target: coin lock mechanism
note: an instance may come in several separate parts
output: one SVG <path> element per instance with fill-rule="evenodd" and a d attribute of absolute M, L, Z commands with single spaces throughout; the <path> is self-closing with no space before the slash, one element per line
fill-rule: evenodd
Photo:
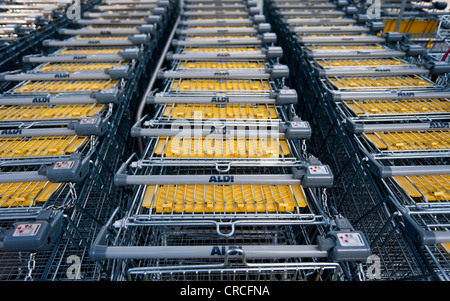
<path fill-rule="evenodd" d="M 359 231 L 355 231 L 348 220 L 342 217 L 338 217 L 335 221 L 337 230 L 331 231 L 325 235 L 317 237 L 317 242 L 320 250 L 327 251 L 329 255 L 329 259 L 337 262 L 342 261 L 366 261 L 371 254 L 371 249 L 363 233 Z"/>
<path fill-rule="evenodd" d="M 39 172 L 46 175 L 49 181 L 56 183 L 64 183 L 69 182 L 78 183 L 82 182 L 89 173 L 89 157 L 82 158 L 80 154 L 75 153 L 71 155 L 71 157 L 66 160 L 53 163 L 51 166 L 46 166 L 42 168 Z"/>
<path fill-rule="evenodd" d="M 310 187 L 327 188 L 332 186 L 334 181 L 334 177 L 329 166 L 322 164 L 317 158 L 311 157 L 307 159 L 307 164 L 293 167 L 293 177 L 301 180 L 302 186 L 306 187 Z"/>
<path fill-rule="evenodd" d="M 63 214 L 61 211 L 49 210 L 41 210 L 33 221 L 31 220 L 15 222 L 12 229 L 5 230 L 1 238 L 3 248 L 8 251 L 47 251 L 59 239 L 62 234 L 63 228 L 62 229 Z"/>

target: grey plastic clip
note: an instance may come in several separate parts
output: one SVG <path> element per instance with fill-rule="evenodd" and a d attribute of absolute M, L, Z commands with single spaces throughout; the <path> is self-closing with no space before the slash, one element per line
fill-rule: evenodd
<path fill-rule="evenodd" d="M 145 25 L 141 25 L 136 28 L 142 33 L 152 33 L 156 30 L 155 29 L 154 25 L 150 24 L 143 24 Z"/>
<path fill-rule="evenodd" d="M 107 121 L 106 121 L 99 117 L 95 117 L 85 118 L 84 118 L 80 120 L 73 125 L 73 127 L 77 135 L 84 136 L 96 135 L 97 136 L 103 136 L 107 129 L 108 125 Z"/>
<path fill-rule="evenodd" d="M 357 13 L 358 13 L 358 8 L 353 6 L 351 6 L 343 8 L 345 9 L 345 12 L 347 16 L 351 16 Z"/>
<path fill-rule="evenodd" d="M 295 117 L 290 123 L 289 121 L 289 125 L 286 131 L 286 138 L 289 139 L 293 140 L 310 139 L 311 137 L 311 128 L 308 122 L 304 121 L 297 117 Z"/>
<path fill-rule="evenodd" d="M 403 34 L 396 32 L 388 32 L 381 35 L 381 36 L 385 38 L 386 42 L 391 43 L 398 42 L 402 41 L 404 37 Z"/>
<path fill-rule="evenodd" d="M 50 249 L 58 240 L 61 235 L 63 230 L 62 226 L 63 214 L 61 211 L 47 210 L 42 210 L 34 220 L 23 221 L 15 222 L 12 229 L 5 231 L 3 241 L 4 248 L 9 251 L 45 251 Z"/>
<path fill-rule="evenodd" d="M 272 29 L 270 24 L 268 23 L 261 23 L 257 25 L 257 29 L 259 33 L 266 33 L 271 31 L 271 29 Z"/>
<path fill-rule="evenodd" d="M 160 15 L 153 15 L 149 16 L 145 18 L 146 22 L 150 23 L 151 24 L 160 24 L 162 21 L 162 16 Z"/>
<path fill-rule="evenodd" d="M 57 183 L 62 183 L 71 182 L 78 183 L 82 182 L 89 173 L 89 160 L 81 158 L 80 154 L 73 154 L 68 160 L 55 162 L 52 166 L 48 167 L 44 171 L 50 182 Z"/>
<path fill-rule="evenodd" d="M 133 44 L 138 45 L 143 44 L 147 44 L 149 38 L 148 35 L 144 34 L 136 34 L 138 35 L 129 36 L 128 38 Z"/>
<path fill-rule="evenodd" d="M 348 1 L 346 0 L 337 0 L 336 2 L 336 6 L 339 8 L 344 7 L 349 5 Z"/>
<path fill-rule="evenodd" d="M 249 15 L 253 16 L 254 15 L 260 14 L 260 9 L 257 7 L 250 7 L 248 10 Z"/>
<path fill-rule="evenodd" d="M 105 70 L 105 73 L 109 74 L 110 77 L 114 79 L 120 79 L 125 78 L 123 79 L 128 79 L 131 77 L 132 71 L 128 66 L 116 66 L 112 68 Z"/>
<path fill-rule="evenodd" d="M 264 23 L 266 22 L 266 19 L 264 15 L 260 14 L 253 16 L 253 21 L 255 24 Z"/>
<path fill-rule="evenodd" d="M 386 25 L 382 22 L 369 22 L 368 25 L 371 31 L 374 32 L 380 32 L 384 30 L 385 26 Z"/>
<path fill-rule="evenodd" d="M 289 76 L 289 67 L 285 65 L 278 64 L 271 67 L 271 78 L 284 78 L 282 77 L 288 78 Z"/>
<path fill-rule="evenodd" d="M 250 7 L 256 7 L 257 5 L 257 1 L 253 0 L 248 0 L 247 2 L 247 6 Z"/>
<path fill-rule="evenodd" d="M 292 89 L 282 89 L 278 91 L 276 97 L 277 104 L 281 105 L 292 104 L 296 104 L 298 101 L 298 96 L 296 90 Z"/>
<path fill-rule="evenodd" d="M 277 42 L 277 37 L 275 33 L 263 33 L 262 35 L 262 39 L 263 43 L 269 44 L 273 44 Z"/>
<path fill-rule="evenodd" d="M 293 177 L 296 178 L 301 179 L 302 186 L 306 187 L 310 187 L 327 188 L 333 186 L 334 177 L 328 165 L 324 165 L 319 162 L 318 164 L 313 164 L 309 163 L 303 166 L 296 166 L 292 168 Z"/>
<path fill-rule="evenodd" d="M 446 62 L 440 61 L 435 61 L 431 62 L 428 62 L 426 65 L 432 75 L 438 75 L 445 74 L 450 72 L 450 64 Z"/>
<path fill-rule="evenodd" d="M 137 48 L 127 48 L 120 52 L 120 54 L 124 60 L 132 60 L 134 59 L 137 60 L 141 60 L 143 57 L 143 55 L 141 51 Z"/>
<path fill-rule="evenodd" d="M 358 21 L 356 22 L 360 24 L 365 24 L 370 21 L 370 19 L 368 15 L 366 14 L 359 14 L 354 18 Z"/>
<path fill-rule="evenodd" d="M 122 92 L 117 88 L 111 88 L 109 89 L 103 89 L 97 92 L 92 94 L 92 96 L 96 99 L 98 103 L 104 104 L 111 103 L 117 103 L 121 96 Z"/>
<path fill-rule="evenodd" d="M 365 237 L 363 232 L 355 231 L 336 231 L 328 233 L 328 237 L 333 237 L 335 242 L 335 246 L 329 251 L 329 258 L 334 261 L 366 261 L 368 257 L 371 253 L 371 249 Z"/>
<path fill-rule="evenodd" d="M 371 252 L 371 248 L 366 239 L 364 233 L 354 230 L 349 221 L 346 218 L 340 217 L 335 220 L 338 229 L 336 231 L 332 231 L 323 236 L 319 236 L 317 239 L 318 246 L 321 251 L 328 251 L 329 259 L 337 262 L 342 261 L 366 261 Z"/>
<path fill-rule="evenodd" d="M 406 56 L 415 57 L 421 55 L 422 55 L 426 52 L 425 48 L 419 45 L 415 44 L 411 44 L 409 45 L 401 46 L 402 51 L 404 51 L 406 55 Z"/>
<path fill-rule="evenodd" d="M 281 47 L 277 46 L 271 46 L 267 48 L 266 53 L 267 58 L 282 58 L 283 56 L 283 49 Z"/>

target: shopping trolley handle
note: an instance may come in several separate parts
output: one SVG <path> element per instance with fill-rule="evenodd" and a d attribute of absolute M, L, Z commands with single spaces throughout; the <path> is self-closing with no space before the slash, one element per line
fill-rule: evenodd
<path fill-rule="evenodd" d="M 128 165 L 127 163 L 123 163 L 117 172 L 114 177 L 114 184 L 117 186 L 140 185 L 299 185 L 310 188 L 325 188 L 333 186 L 334 177 L 328 165 L 324 165 L 316 160 L 292 167 L 292 174 L 233 174 L 227 173 L 200 175 L 133 175 L 127 174 L 126 170 Z"/>
<path fill-rule="evenodd" d="M 450 165 L 416 165 L 394 166 L 388 166 L 384 165 L 376 158 L 365 149 L 360 149 L 364 156 L 364 161 L 367 165 L 368 169 L 377 177 L 384 179 L 393 177 L 398 176 L 410 176 L 433 175 L 450 174 Z"/>
<path fill-rule="evenodd" d="M 404 228 L 406 232 L 418 245 L 423 246 L 432 246 L 437 244 L 450 243 L 450 231 L 435 231 L 427 230 L 420 226 L 416 220 L 412 217 L 410 213 L 405 206 L 399 204 L 393 197 L 389 196 L 384 200 L 394 205 L 400 214 L 399 216 L 403 222 L 401 224 Z"/>
<path fill-rule="evenodd" d="M 436 119 L 430 118 L 425 121 L 421 122 L 402 122 L 394 123 L 396 122 L 386 123 L 365 123 L 357 122 L 350 117 L 346 117 L 344 120 L 344 124 L 347 130 L 352 134 L 358 135 L 364 133 L 392 131 L 393 129 L 396 131 L 421 131 L 425 130 L 427 131 L 440 130 L 449 128 L 450 122 L 447 118 L 441 119 L 443 118 Z"/>

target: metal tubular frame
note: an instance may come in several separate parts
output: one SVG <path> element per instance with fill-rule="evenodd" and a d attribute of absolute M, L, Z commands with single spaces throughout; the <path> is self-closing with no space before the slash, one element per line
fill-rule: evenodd
<path fill-rule="evenodd" d="M 377 88 L 372 92 L 361 86 L 360 92 L 337 93 L 323 78 L 327 78 L 326 72 L 320 73 L 318 61 L 324 59 L 340 60 L 347 59 L 357 59 L 362 62 L 366 59 L 382 57 L 390 58 L 415 56 L 419 55 L 423 59 L 422 66 L 426 66 L 426 61 L 436 61 L 424 52 L 406 54 L 404 50 L 411 46 L 400 45 L 411 42 L 406 37 L 391 44 L 387 40 L 378 46 L 341 40 L 341 44 L 349 49 L 339 50 L 339 44 L 333 45 L 335 49 L 327 55 L 315 49 L 331 47 L 324 38 L 323 45 L 307 44 L 308 39 L 298 39 L 286 24 L 289 16 L 301 16 L 292 11 L 266 9 L 278 7 L 272 5 L 277 1 L 265 1 L 265 14 L 274 28 L 279 28 L 277 33 L 291 52 L 289 56 L 298 58 L 289 65 L 300 96 L 298 110 L 305 113 L 305 120 L 309 121 L 314 131 L 311 148 L 314 153 L 325 160 L 336 173 L 335 185 L 330 192 L 332 202 L 339 212 L 349 216 L 352 224 L 367 235 L 374 252 L 384 262 L 380 278 L 388 280 L 403 279 L 448 280 L 448 256 L 440 245 L 447 241 L 445 227 L 447 223 L 445 202 L 422 203 L 412 199 L 394 179 L 394 175 L 414 177 L 427 171 L 448 174 L 448 158 L 436 155 L 439 150 L 403 151 L 399 153 L 387 151 L 380 155 L 371 152 L 373 148 L 359 141 L 364 132 L 378 129 L 411 130 L 430 131 L 430 124 L 433 120 L 447 122 L 448 110 L 429 104 L 428 112 L 416 110 L 410 104 L 415 98 L 418 102 L 431 99 L 444 103 L 448 89 L 446 82 L 446 71 L 439 80 L 428 75 L 423 78 L 431 84 L 432 89 L 400 89 L 398 94 L 392 86 L 385 91 Z M 335 66 L 341 76 L 347 74 L 357 78 L 361 72 L 346 71 L 342 66 Z M 389 106 L 398 104 L 397 108 L 390 111 Z M 363 49 L 366 45 L 373 48 Z M 439 133 L 432 128 L 432 133 Z M 446 152 L 445 146 L 441 151 Z"/>
<path fill-rule="evenodd" d="M 327 240 L 336 231 L 352 231 L 351 225 L 339 224 L 342 218 L 328 210 L 324 188 L 329 185 L 331 171 L 316 158 L 308 155 L 305 145 L 310 136 L 302 136 L 299 126 L 304 123 L 293 109 L 295 93 L 285 85 L 286 77 L 265 80 L 258 71 L 250 74 L 245 70 L 227 69 L 227 74 L 213 75 L 209 83 L 225 84 L 226 90 L 217 90 L 217 86 L 195 90 L 191 85 L 211 78 L 210 72 L 200 76 L 203 69 L 188 71 L 179 67 L 187 50 L 205 48 L 214 49 L 209 56 L 197 56 L 194 65 L 201 66 L 203 62 L 217 64 L 234 62 L 245 63 L 257 56 L 264 64 L 265 70 L 278 67 L 279 50 L 273 46 L 273 35 L 264 34 L 245 37 L 210 37 L 198 34 L 189 40 L 183 34 L 197 34 L 172 30 L 174 38 L 162 55 L 169 63 L 169 67 L 157 73 L 159 78 L 152 78 L 141 108 L 146 104 L 151 105 L 153 115 L 139 115 L 130 135 L 142 140 L 142 150 L 139 154 L 130 156 L 116 172 L 115 185 L 131 187 L 133 192 L 124 212 L 120 207 L 101 231 L 91 249 L 91 258 L 102 263 L 112 280 L 171 280 L 165 277 L 167 271 L 180 271 L 185 280 L 196 280 L 191 273 L 218 272 L 224 277 L 209 277 L 210 280 L 228 279 L 239 274 L 234 280 L 254 278 L 250 274 L 258 273 L 257 279 L 270 279 L 271 274 L 291 274 L 300 279 L 310 279 L 306 275 L 311 273 L 319 279 L 341 280 L 359 276 L 346 269 L 346 264 L 358 266 L 360 260 L 356 253 L 365 258 L 370 251 L 364 246 L 349 258 L 333 258 L 337 250 L 324 248 L 321 239 Z M 159 155 L 160 150 L 168 146 L 166 137 L 179 138 L 176 132 L 170 131 L 174 124 L 188 125 L 199 120 L 202 126 L 211 122 L 219 132 L 194 133 L 193 139 L 215 135 L 216 142 L 224 143 L 220 130 L 225 126 L 246 126 L 242 137 L 249 141 L 248 147 L 256 141 L 247 139 L 253 129 L 263 126 L 260 116 L 273 127 L 282 127 L 288 141 L 286 145 L 290 151 L 289 160 L 282 158 L 253 160 L 249 151 L 240 158 L 223 158 L 218 156 L 208 157 L 197 156 L 190 146 L 184 158 L 174 158 Z M 179 29 L 196 17 L 214 19 L 233 18 L 242 14 L 254 22 L 258 20 L 262 22 L 249 2 L 237 12 L 222 9 L 227 6 L 201 5 L 186 3 L 180 17 Z M 234 118 L 230 114 L 219 116 L 206 112 L 200 120 L 196 113 L 184 119 L 182 115 L 166 115 L 174 106 L 202 108 L 208 106 L 217 109 L 235 107 L 269 108 L 278 115 L 256 115 L 253 119 Z M 221 242 L 225 236 L 229 242 L 223 241 L 225 249 L 232 248 L 231 241 L 243 241 L 243 266 L 235 262 L 229 267 L 228 254 L 222 253 L 216 260 L 194 250 L 211 250 L 209 246 Z M 283 212 L 284 205 L 269 211 L 269 197 L 256 195 L 257 188 L 269 188 L 272 194 L 285 186 L 290 192 L 286 193 L 297 200 L 293 208 Z M 234 193 L 230 203 L 225 204 L 225 194 L 222 211 L 217 198 L 202 201 L 186 190 L 193 188 L 205 191 L 206 187 L 214 189 L 228 189 Z M 154 206 L 158 200 L 153 196 L 167 187 L 167 192 L 180 191 L 184 208 L 179 211 L 169 198 L 162 196 L 163 205 L 161 213 Z M 266 242 L 257 240 L 267 230 L 274 237 L 293 236 L 286 246 L 281 241 L 272 247 L 280 251 L 275 257 Z M 238 190 L 249 184 L 249 193 L 253 194 L 254 207 L 250 210 L 251 196 L 245 196 L 247 204 L 239 203 Z M 305 197 L 305 204 L 301 204 L 294 190 L 301 187 Z M 224 208 L 228 206 L 247 207 L 245 212 Z M 277 262 L 282 258 L 297 258 L 288 264 Z M 258 247 L 271 252 L 257 254 L 251 252 Z M 170 257 L 183 259 L 181 264 L 174 264 Z M 256 202 L 266 208 L 259 213 Z M 181 248 L 196 251 L 187 255 Z M 251 87 L 254 82 L 256 89 L 246 89 L 244 83 Z M 151 90 L 158 79 L 159 89 Z M 321 176 L 313 174 L 319 170 L 325 171 Z M 276 263 L 268 265 L 264 257 Z M 153 258 L 157 252 L 158 267 Z M 251 49 L 253 53 L 247 53 L 241 49 Z M 246 236 L 247 230 L 256 235 Z M 157 63 L 158 69 L 163 64 L 161 60 Z M 191 134 L 183 141 L 191 141 Z M 233 81 L 244 85 L 233 86 Z M 211 206 L 217 206 L 216 210 L 210 211 Z M 188 242 L 182 237 L 192 237 Z M 321 242 L 314 246 L 315 239 Z M 225 26 L 225 21 L 217 26 Z M 207 280 L 201 276 L 198 280 Z"/>

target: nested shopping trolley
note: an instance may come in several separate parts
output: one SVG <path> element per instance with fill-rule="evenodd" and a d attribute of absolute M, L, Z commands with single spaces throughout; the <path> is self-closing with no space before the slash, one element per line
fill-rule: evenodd
<path fill-rule="evenodd" d="M 426 177 L 431 176 L 436 182 L 422 188 L 438 195 L 443 194 L 442 187 L 446 187 L 445 170 L 447 152 L 445 127 L 448 117 L 447 110 L 436 108 L 436 112 L 431 111 L 432 103 L 436 102 L 437 106 L 446 98 L 446 81 L 432 80 L 431 74 L 437 75 L 440 67 L 444 76 L 448 71 L 448 64 L 437 64 L 430 69 L 421 67 L 409 73 L 403 64 L 397 64 L 400 68 L 382 67 L 384 63 L 378 62 L 376 67 L 381 69 L 372 73 L 372 77 L 366 77 L 365 72 L 359 73 L 358 67 L 345 71 L 346 67 L 344 61 L 336 60 L 338 67 L 330 67 L 328 75 L 326 69 L 316 70 L 319 77 L 327 78 L 328 83 L 322 82 L 325 89 L 337 104 L 338 108 L 342 107 L 342 116 L 351 109 L 354 114 L 344 120 L 345 127 L 355 136 L 351 138 L 364 155 L 362 160 L 368 160 L 370 166 L 377 166 L 379 173 L 374 178 L 382 177 L 381 188 L 389 192 L 385 195 L 399 195 L 399 191 L 407 191 L 411 196 L 411 177 L 424 175 L 418 182 L 431 181 Z M 389 203 L 387 211 L 391 211 L 391 217 L 398 215 L 406 221 L 405 233 L 414 233 L 411 237 L 423 236 L 422 228 L 428 226 L 427 230 L 436 240 L 426 242 L 433 246 L 422 253 L 427 263 L 435 268 L 431 272 L 436 278 L 447 279 L 447 261 L 435 244 L 446 243 L 445 232 L 442 232 L 446 213 L 445 205 L 429 206 L 430 212 L 417 203 L 410 206 L 405 200 Z M 434 224 L 425 222 L 432 214 L 441 215 L 435 219 L 442 221 Z M 370 60 L 345 61 L 361 64 Z M 334 95 L 334 89 L 340 90 L 339 86 L 346 90 Z M 386 72 L 385 77 L 379 77 L 376 73 L 383 73 L 383 68 Z M 369 78 L 374 79 L 374 85 L 366 84 Z M 323 67 L 323 63 L 316 60 L 315 63 Z M 413 64 L 409 66 L 416 69 L 419 64 Z M 409 83 L 414 84 L 408 88 Z"/>
<path fill-rule="evenodd" d="M 441 98 L 422 98 L 402 99 L 397 101 L 377 100 L 361 101 L 356 108 L 355 103 L 347 102 L 342 104 L 344 113 L 354 112 L 347 116 L 348 131 L 352 134 L 356 145 L 361 150 L 367 169 L 380 184 L 383 192 L 379 197 L 390 206 L 390 210 L 399 216 L 404 224 L 405 231 L 411 238 L 423 251 L 431 267 L 432 272 L 437 279 L 448 280 L 448 244 L 447 231 L 448 209 L 447 205 L 448 195 L 448 150 L 447 141 L 448 135 L 446 125 L 448 121 L 448 109 L 446 105 L 447 99 L 442 93 Z M 397 113 L 395 118 L 390 117 L 393 111 Z"/>
<path fill-rule="evenodd" d="M 308 124 L 297 117 L 290 104 L 296 103 L 296 93 L 283 85 L 288 73 L 287 68 L 276 61 L 282 53 L 279 48 L 265 45 L 259 36 L 257 45 L 250 39 L 242 46 L 240 40 L 243 34 L 236 31 L 233 40 L 225 36 L 225 41 L 214 41 L 206 35 L 192 33 L 192 43 L 183 45 L 184 37 L 172 44 L 177 48 L 167 55 L 168 67 L 157 72 L 164 88 L 151 94 L 147 99 L 154 107 L 155 114 L 141 119 L 131 128 L 131 135 L 143 138 L 146 146 L 141 156 L 133 155 L 121 166 L 115 177 L 116 185 L 133 187 L 133 193 L 128 207 L 124 210 L 118 209 L 99 235 L 91 250 L 91 258 L 100 262 L 113 280 L 337 280 L 352 277 L 348 263 L 359 260 L 370 252 L 361 233 L 356 233 L 343 218 L 332 219 L 328 213 L 324 188 L 328 187 L 333 179 L 331 171 L 316 158 L 306 156 L 303 142 L 311 136 Z M 331 244 L 333 235 L 345 245 L 352 241 L 352 255 L 346 258 L 339 257 L 340 248 Z M 204 24 L 218 23 L 218 15 Z M 349 232 L 337 234 L 337 229 Z M 202 26 L 198 19 L 195 26 Z"/>
<path fill-rule="evenodd" d="M 419 47 L 397 33 L 391 32 L 385 32 L 376 36 L 385 40 L 365 42 L 357 36 L 336 38 L 329 43 L 323 38 L 310 36 L 300 42 L 289 30 L 279 29 L 297 51 L 301 71 L 297 72 L 303 99 L 298 101 L 303 104 L 305 119 L 309 121 L 314 132 L 311 144 L 312 151 L 331 167 L 334 172 L 335 187 L 329 190 L 332 205 L 345 215 L 355 227 L 365 233 L 375 255 L 380 259 L 381 269 L 377 279 L 446 279 L 447 261 L 445 254 L 445 225 L 445 204 L 423 205 L 406 200 L 408 194 L 424 194 L 424 188 L 429 194 L 439 196 L 444 195 L 445 180 L 438 175 L 416 179 L 412 171 L 427 170 L 431 173 L 444 172 L 446 163 L 445 131 L 441 131 L 448 117 L 446 110 L 446 65 L 437 60 L 426 63 L 422 61 L 426 47 Z M 283 24 L 303 14 L 294 12 L 265 10 L 274 24 Z M 418 188 L 417 182 L 433 184 Z M 424 236 L 430 240 L 423 244 Z M 293 21 L 302 24 L 300 19 Z"/>
<path fill-rule="evenodd" d="M 73 46 L 69 42 L 67 47 L 37 55 L 29 55 L 23 58 L 26 64 L 35 64 L 34 68 L 27 71 L 5 72 L 2 82 L 17 82 L 2 93 L 2 152 L 2 186 L 2 279 L 67 279 L 67 269 L 73 262 L 65 260 L 72 255 L 80 260 L 80 269 L 74 279 L 90 279 L 96 273 L 88 262 L 81 262 L 84 252 L 88 251 L 91 238 L 95 235 L 102 220 L 117 204 L 110 203 L 110 197 L 119 193 L 112 184 L 111 176 L 117 162 L 123 154 L 123 146 L 127 138 L 121 130 L 127 123 L 126 112 L 132 104 L 131 99 L 139 92 L 135 90 L 149 56 L 144 52 L 155 50 L 142 47 L 127 48 L 123 43 L 112 43 L 113 47 L 86 44 Z M 125 73 L 114 75 L 114 70 Z"/>

